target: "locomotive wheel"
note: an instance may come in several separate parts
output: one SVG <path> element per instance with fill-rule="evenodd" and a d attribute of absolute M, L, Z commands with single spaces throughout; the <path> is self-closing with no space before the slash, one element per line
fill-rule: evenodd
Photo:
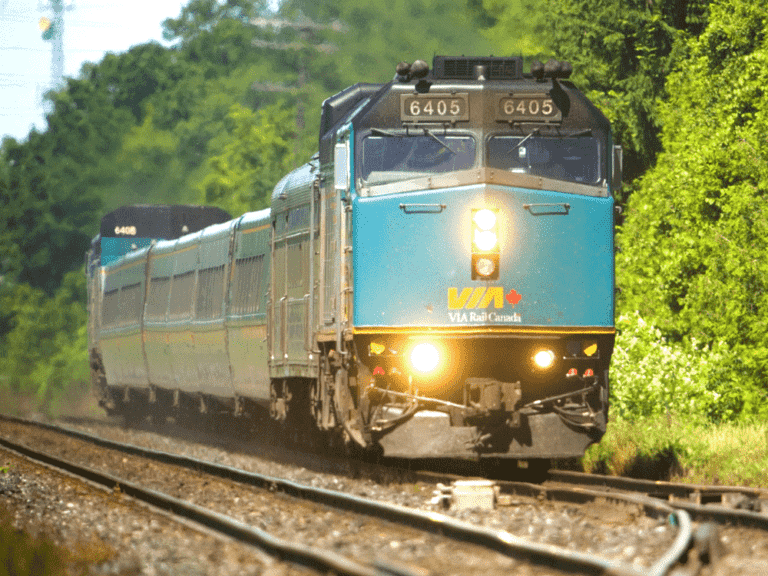
<path fill-rule="evenodd" d="M 550 467 L 551 469 L 551 461 L 548 459 L 530 459 L 528 462 L 528 466 L 525 472 L 525 477 L 531 482 L 538 483 L 542 482 L 548 478 Z"/>
<path fill-rule="evenodd" d="M 138 427 L 142 425 L 148 416 L 149 405 L 145 396 L 138 392 L 128 389 L 123 400 L 119 402 L 117 412 L 122 416 L 127 427 Z"/>

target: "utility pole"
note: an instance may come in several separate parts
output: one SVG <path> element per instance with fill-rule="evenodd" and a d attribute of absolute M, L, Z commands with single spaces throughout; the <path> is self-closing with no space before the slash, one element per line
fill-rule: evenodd
<path fill-rule="evenodd" d="M 297 94 L 296 124 L 297 134 L 294 149 L 294 162 L 297 162 L 298 148 L 305 125 L 305 106 L 303 89 L 308 80 L 308 76 L 305 59 L 309 59 L 311 52 L 318 52 L 330 54 L 339 49 L 335 45 L 326 43 L 322 44 L 311 44 L 310 41 L 315 33 L 324 30 L 332 30 L 336 32 L 343 32 L 346 28 L 341 22 L 337 21 L 327 25 L 316 23 L 303 16 L 297 21 L 290 21 L 281 19 L 253 18 L 249 23 L 260 28 L 271 28 L 279 30 L 286 28 L 299 31 L 300 42 L 280 43 L 256 39 L 252 40 L 252 45 L 256 47 L 287 51 L 299 51 L 299 65 L 297 86 L 288 86 L 270 83 L 253 82 L 251 89 L 272 92 L 286 92 Z"/>
<path fill-rule="evenodd" d="M 50 5 L 48 6 L 53 12 L 52 18 L 42 17 L 39 22 L 39 26 L 42 33 L 42 39 L 52 42 L 51 63 L 51 89 L 54 90 L 62 85 L 64 73 L 64 50 L 63 46 L 64 26 L 64 9 L 72 9 L 72 5 L 64 7 L 64 0 L 50 0 Z"/>

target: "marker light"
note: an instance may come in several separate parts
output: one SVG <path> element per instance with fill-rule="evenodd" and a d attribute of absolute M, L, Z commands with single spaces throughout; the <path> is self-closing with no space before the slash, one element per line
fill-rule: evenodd
<path fill-rule="evenodd" d="M 375 342 L 371 342 L 369 346 L 370 353 L 373 354 L 378 355 L 382 354 L 385 350 L 385 346 L 379 343 Z"/>
<path fill-rule="evenodd" d="M 483 277 L 491 276 L 496 269 L 495 263 L 489 258 L 480 258 L 476 260 L 475 269 L 477 274 Z"/>
<path fill-rule="evenodd" d="M 553 364 L 555 359 L 555 355 L 553 351 L 549 350 L 540 350 L 535 354 L 533 359 L 536 366 L 542 369 L 546 369 L 550 368 Z"/>
<path fill-rule="evenodd" d="M 439 353 L 436 347 L 430 343 L 420 343 L 415 346 L 410 354 L 411 362 L 415 370 L 422 373 L 428 373 L 434 370 L 437 366 L 439 362 Z"/>

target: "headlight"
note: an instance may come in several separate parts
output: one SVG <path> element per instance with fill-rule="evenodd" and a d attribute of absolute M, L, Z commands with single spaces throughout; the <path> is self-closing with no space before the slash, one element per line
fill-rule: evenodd
<path fill-rule="evenodd" d="M 491 251 L 496 247 L 497 241 L 497 235 L 492 231 L 485 231 L 475 230 L 474 239 L 475 246 L 482 251 Z"/>
<path fill-rule="evenodd" d="M 545 369 L 550 368 L 553 364 L 555 360 L 555 355 L 553 351 L 549 350 L 540 350 L 534 355 L 533 360 L 535 364 L 538 368 Z"/>
<path fill-rule="evenodd" d="M 499 267 L 500 253 L 498 224 L 499 218 L 498 210 L 485 208 L 472 209 L 471 244 L 472 251 L 471 260 L 471 279 L 476 280 L 497 280 L 499 276 Z"/>
<path fill-rule="evenodd" d="M 410 355 L 411 363 L 415 370 L 423 374 L 431 372 L 438 366 L 440 359 L 439 351 L 432 343 L 418 343 L 412 350 Z"/>
<path fill-rule="evenodd" d="M 496 222 L 496 214 L 492 210 L 486 209 L 480 209 L 475 212 L 473 219 L 476 225 L 482 230 L 486 231 L 491 230 L 495 226 Z"/>

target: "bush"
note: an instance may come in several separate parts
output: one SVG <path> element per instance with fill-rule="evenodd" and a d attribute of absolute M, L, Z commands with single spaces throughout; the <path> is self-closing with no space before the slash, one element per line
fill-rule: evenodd
<path fill-rule="evenodd" d="M 621 316 L 617 322 L 618 334 L 612 362 L 611 383 L 611 409 L 618 420 L 657 416 L 673 413 L 679 416 L 704 417 L 711 422 L 730 421 L 757 416 L 768 416 L 766 405 L 766 393 L 755 384 L 758 379 L 755 373 L 762 360 L 753 361 L 762 351 L 751 351 L 746 347 L 732 348 L 724 342 L 717 342 L 713 346 L 699 345 L 694 338 L 672 341 L 665 337 L 659 328 L 643 319 L 638 312 Z"/>
<path fill-rule="evenodd" d="M 83 389 L 89 382 L 85 301 L 85 275 L 81 271 L 67 273 L 62 285 L 53 297 L 47 297 L 43 291 L 21 283 L 0 294 L 0 307 L 9 314 L 10 329 L 2 338 L 0 350 L 0 397 L 6 396 L 15 403 L 11 410 L 19 411 L 24 405 L 50 414 L 57 411 L 56 406 L 61 398 L 67 396 L 71 388 Z"/>
<path fill-rule="evenodd" d="M 657 102 L 657 117 L 661 126 L 663 148 L 654 166 L 641 177 L 628 203 L 624 223 L 617 233 L 616 282 L 622 289 L 617 305 L 624 314 L 637 310 L 645 320 L 653 318 L 656 326 L 673 339 L 694 338 L 711 346 L 707 351 L 683 344 L 682 349 L 666 344 L 671 351 L 678 350 L 687 358 L 700 360 L 705 364 L 691 367 L 696 374 L 710 377 L 706 388 L 711 394 L 734 391 L 722 417 L 732 418 L 730 411 L 739 412 L 741 380 L 748 382 L 742 408 L 749 412 L 754 406 L 754 386 L 768 386 L 768 160 L 768 98 L 764 97 L 768 76 L 768 13 L 764 6 L 749 0 L 718 0 L 711 3 L 705 31 L 697 38 L 682 39 L 678 48 L 688 54 L 667 77 L 666 88 L 669 97 Z M 709 358 L 728 361 L 719 376 L 710 374 Z M 671 361 L 684 359 L 678 354 Z"/>

